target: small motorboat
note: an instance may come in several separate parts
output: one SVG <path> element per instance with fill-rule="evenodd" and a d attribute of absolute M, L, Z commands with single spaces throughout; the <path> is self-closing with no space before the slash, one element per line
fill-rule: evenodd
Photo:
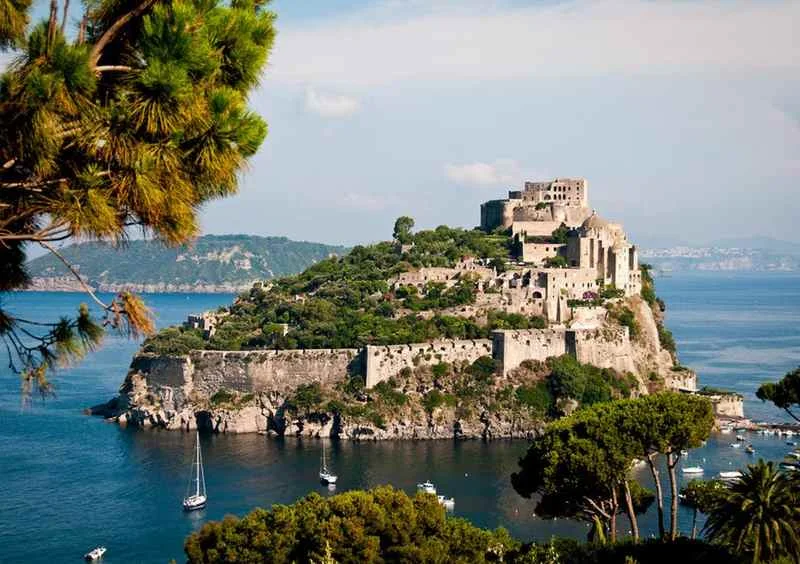
<path fill-rule="evenodd" d="M 429 481 L 425 481 L 425 482 L 417 484 L 417 490 L 423 493 L 431 494 L 433 495 L 437 495 L 437 491 L 433 483 Z"/>
<path fill-rule="evenodd" d="M 795 441 L 786 441 L 786 444 L 789 446 L 797 446 L 798 443 Z"/>
<path fill-rule="evenodd" d="M 736 436 L 736 440 L 739 441 L 743 442 L 746 441 L 746 437 L 743 435 L 739 434 Z"/>
<path fill-rule="evenodd" d="M 84 554 L 84 560 L 88 562 L 92 562 L 97 561 L 103 558 L 103 556 L 107 550 L 105 546 L 99 546 Z"/>
<path fill-rule="evenodd" d="M 755 452 L 755 450 L 752 444 L 746 445 L 745 452 L 749 454 L 754 454 Z"/>
<path fill-rule="evenodd" d="M 732 432 L 732 428 L 727 426 L 725 426 L 720 428 L 720 432 L 723 434 L 728 434 Z"/>
<path fill-rule="evenodd" d="M 723 471 L 719 473 L 720 479 L 725 480 L 735 480 L 741 478 L 742 473 L 738 471 Z"/>
<path fill-rule="evenodd" d="M 688 457 L 689 452 L 687 451 L 689 450 L 681 450 L 680 452 L 681 456 L 686 457 Z"/>
<path fill-rule="evenodd" d="M 741 443 L 730 443 L 730 445 L 731 447 L 736 449 L 741 448 Z"/>
<path fill-rule="evenodd" d="M 440 505 L 442 505 L 446 510 L 450 510 L 454 509 L 455 501 L 453 497 L 447 498 L 442 495 L 437 495 L 437 499 Z"/>
<path fill-rule="evenodd" d="M 682 473 L 685 474 L 701 474 L 705 471 L 702 467 L 698 466 L 690 466 L 692 467 L 688 467 L 682 468 Z"/>

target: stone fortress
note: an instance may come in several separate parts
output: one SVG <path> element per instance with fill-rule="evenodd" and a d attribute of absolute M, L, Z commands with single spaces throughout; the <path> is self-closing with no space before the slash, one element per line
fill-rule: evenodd
<path fill-rule="evenodd" d="M 191 428 L 194 417 L 193 405 L 199 397 L 209 397 L 220 390 L 288 397 L 299 385 L 315 382 L 331 386 L 360 374 L 368 389 L 397 375 L 402 370 L 441 363 L 472 362 L 483 356 L 493 356 L 501 379 L 527 361 L 569 354 L 581 362 L 636 375 L 640 393 L 647 393 L 649 380 L 657 376 L 665 388 L 691 392 L 697 391 L 696 375 L 690 370 L 675 368 L 676 359 L 661 347 L 657 322 L 649 305 L 639 297 L 642 285 L 636 247 L 629 242 L 621 225 L 604 220 L 588 207 L 588 183 L 583 179 L 557 179 L 551 182 L 526 182 L 522 191 L 509 191 L 509 199 L 488 201 L 481 206 L 481 228 L 488 232 L 502 229 L 513 236 L 519 256 L 501 273 L 474 257 L 464 257 L 453 268 L 427 267 L 401 273 L 387 282 L 394 289 L 437 282 L 449 287 L 468 277 L 478 285 L 475 303 L 446 310 L 449 314 L 484 320 L 491 310 L 542 316 L 548 321 L 545 329 L 495 330 L 490 339 L 452 340 L 346 349 L 226 351 L 196 350 L 178 358 L 139 353 L 133 361 L 123 389 L 125 412 L 119 419 L 171 428 Z M 607 307 L 587 304 L 603 289 L 613 285 L 623 295 L 639 323 L 639 336 L 633 340 L 627 327 L 610 322 Z M 191 316 L 186 324 L 213 333 L 215 322 L 213 315 Z M 256 429 L 246 424 L 222 429 L 237 432 L 263 430 L 264 414 L 256 414 Z M 566 227 L 566 243 L 548 242 L 562 225 Z"/>

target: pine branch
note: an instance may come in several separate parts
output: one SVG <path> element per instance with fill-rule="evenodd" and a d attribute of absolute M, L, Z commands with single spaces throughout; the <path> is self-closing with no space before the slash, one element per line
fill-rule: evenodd
<path fill-rule="evenodd" d="M 125 13 L 110 26 L 97 41 L 90 52 L 89 60 L 92 68 L 96 67 L 104 49 L 116 36 L 120 31 L 129 21 L 143 13 L 155 4 L 156 0 L 143 0 L 143 2 L 129 12 Z"/>
<path fill-rule="evenodd" d="M 65 257 L 46 241 L 39 241 L 39 244 L 58 258 L 73 275 L 83 288 L 86 293 L 105 311 L 109 310 L 110 306 L 106 304 L 98 298 L 94 291 L 84 280 L 78 272 Z"/>

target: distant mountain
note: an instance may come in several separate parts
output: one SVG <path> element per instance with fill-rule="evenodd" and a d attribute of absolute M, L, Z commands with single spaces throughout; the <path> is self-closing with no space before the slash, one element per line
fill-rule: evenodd
<path fill-rule="evenodd" d="M 763 237 L 748 237 L 724 239 L 705 246 L 675 246 L 664 248 L 642 249 L 640 253 L 641 260 L 651 264 L 659 270 L 668 271 L 699 270 L 697 271 L 800 271 L 800 244 Z"/>
<path fill-rule="evenodd" d="M 294 241 L 284 237 L 265 237 L 246 235 L 207 235 L 199 238 L 189 247 L 168 248 L 154 241 L 135 240 L 120 248 L 105 243 L 91 242 L 69 245 L 60 252 L 76 266 L 83 277 L 93 287 L 102 291 L 118 291 L 123 288 L 143 292 L 193 291 L 206 292 L 231 292 L 248 287 L 255 281 L 301 272 L 312 264 L 333 254 L 342 255 L 348 251 L 345 247 L 309 242 Z M 33 280 L 32 290 L 79 290 L 79 284 L 66 273 L 62 264 L 51 254 L 32 259 L 27 265 Z"/>

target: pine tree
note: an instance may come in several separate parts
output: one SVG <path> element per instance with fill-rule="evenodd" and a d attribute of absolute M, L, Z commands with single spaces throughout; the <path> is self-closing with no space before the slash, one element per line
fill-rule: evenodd
<path fill-rule="evenodd" d="M 84 305 L 76 317 L 45 324 L 32 322 L 0 308 L 0 333 L 13 368 L 22 373 L 27 384 L 48 392 L 47 371 L 53 366 L 78 357 L 98 344 L 106 326 L 135 336 L 153 332 L 152 319 L 139 297 L 123 292 L 110 303 L 102 303 L 53 244 L 71 238 L 95 239 L 123 243 L 135 232 L 174 245 L 185 243 L 198 234 L 198 211 L 204 202 L 236 193 L 238 176 L 267 134 L 267 123 L 247 108 L 247 95 L 258 83 L 273 43 L 275 14 L 265 9 L 265 0 L 137 0 L 88 0 L 86 12 L 74 33 L 67 33 L 67 6 L 51 0 L 49 19 L 28 27 L 29 0 L 0 0 L 0 48 L 13 50 L 14 58 L 0 80 L 0 293 L 22 288 L 28 283 L 25 264 L 27 250 L 35 244 L 61 258 L 65 268 L 81 282 L 103 314 L 95 320 Z"/>

